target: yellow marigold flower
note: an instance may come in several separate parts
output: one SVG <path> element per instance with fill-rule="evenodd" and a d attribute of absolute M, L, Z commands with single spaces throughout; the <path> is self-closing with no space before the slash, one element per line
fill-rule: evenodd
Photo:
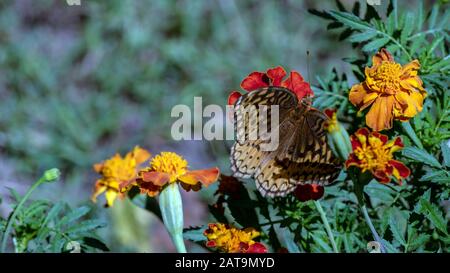
<path fill-rule="evenodd" d="M 140 171 L 136 183 L 141 190 L 141 193 L 146 193 L 152 197 L 157 195 L 167 183 L 172 183 L 179 182 L 186 191 L 192 190 L 196 191 L 200 190 L 201 186 L 207 186 L 216 181 L 219 175 L 219 170 L 217 167 L 209 169 L 189 171 L 188 168 L 188 163 L 184 158 L 177 154 L 172 152 L 163 152 L 151 159 L 150 166 Z M 120 187 L 126 187 L 132 183 L 132 182 L 120 184 Z"/>
<path fill-rule="evenodd" d="M 215 248 L 221 252 L 232 253 L 240 253 L 244 252 L 249 253 L 264 253 L 268 251 L 265 246 L 260 243 L 255 242 L 253 239 L 261 235 L 259 232 L 252 228 L 248 228 L 241 230 L 222 223 L 215 223 L 213 224 L 209 224 L 207 229 L 204 231 L 204 235 L 208 240 L 206 244 L 207 247 Z"/>
<path fill-rule="evenodd" d="M 393 153 L 402 149 L 404 145 L 399 137 L 389 141 L 387 136 L 378 132 L 371 132 L 366 128 L 360 128 L 355 134 L 351 136 L 351 140 L 353 151 L 346 162 L 346 167 L 355 166 L 361 169 L 362 172 L 369 171 L 371 172 L 375 179 L 382 183 L 389 183 L 391 180 L 391 176 L 394 176 L 401 185 L 401 179 L 408 177 L 410 174 L 410 170 L 401 162 L 394 159 Z"/>
<path fill-rule="evenodd" d="M 325 123 L 325 126 L 328 132 L 330 133 L 335 132 L 339 130 L 339 126 L 337 118 L 337 114 L 335 109 L 325 109 L 324 113 L 328 116 L 329 120 Z"/>
<path fill-rule="evenodd" d="M 393 119 L 397 119 L 402 121 L 406 121 L 415 116 L 417 113 L 422 111 L 423 105 L 423 101 L 427 94 L 422 81 L 418 75 L 420 64 L 418 60 L 414 60 L 407 65 L 403 66 L 395 62 L 392 55 L 385 49 L 383 49 L 372 58 L 372 67 L 365 67 L 365 81 L 352 87 L 349 94 L 349 100 L 361 111 L 370 106 L 372 106 L 366 116 L 366 124 L 375 131 L 378 131 L 392 128 Z"/>
<path fill-rule="evenodd" d="M 119 185 L 123 183 L 130 183 L 134 182 L 138 174 L 138 166 L 150 158 L 150 153 L 144 149 L 137 146 L 130 152 L 128 152 L 124 158 L 119 154 L 114 155 L 113 157 L 101 163 L 94 164 L 94 170 L 102 176 L 101 178 L 96 181 L 94 192 L 91 199 L 95 203 L 97 198 L 101 193 L 105 192 L 106 202 L 106 206 L 112 206 L 117 196 L 123 196 L 123 192 L 119 192 Z"/>

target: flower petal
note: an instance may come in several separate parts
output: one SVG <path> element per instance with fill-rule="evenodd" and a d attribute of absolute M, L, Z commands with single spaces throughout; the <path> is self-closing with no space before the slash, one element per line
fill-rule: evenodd
<path fill-rule="evenodd" d="M 361 84 L 357 84 L 352 87 L 349 94 L 349 99 L 352 104 L 357 107 L 361 110 L 365 109 L 367 107 L 378 97 L 378 93 L 374 92 L 369 93 L 367 88 L 365 84 L 363 83 Z"/>
<path fill-rule="evenodd" d="M 379 131 L 392 128 L 393 116 L 393 112 L 394 96 L 381 96 L 376 99 L 371 108 L 366 116 L 366 123 L 371 129 L 375 131 Z"/>
<path fill-rule="evenodd" d="M 372 60 L 372 64 L 374 65 L 378 65 L 382 63 L 383 61 L 387 61 L 392 62 L 394 61 L 393 56 L 384 48 L 383 47 L 377 54 L 373 56 Z"/>
<path fill-rule="evenodd" d="M 410 174 L 411 173 L 410 169 L 401 162 L 396 160 L 391 160 L 390 159 L 389 164 L 393 166 L 393 174 L 396 178 L 400 180 L 402 178 L 407 178 Z"/>
<path fill-rule="evenodd" d="M 402 71 L 403 77 L 407 77 L 416 76 L 417 74 L 417 72 L 420 68 L 420 64 L 418 60 L 414 60 L 412 61 L 404 66 L 403 65 Z"/>
<path fill-rule="evenodd" d="M 381 183 L 385 184 L 390 182 L 391 179 L 388 174 L 384 171 L 380 170 L 377 170 L 373 172 L 372 173 L 375 179 Z"/>
<path fill-rule="evenodd" d="M 305 82 L 301 74 L 296 71 L 291 71 L 290 76 L 286 80 L 281 83 L 281 86 L 286 88 L 294 92 L 299 100 L 303 99 L 306 96 L 313 96 L 313 92 L 310 87 L 309 83 Z"/>
<path fill-rule="evenodd" d="M 208 186 L 217 180 L 219 176 L 220 171 L 216 166 L 215 168 L 200 170 L 189 171 L 184 174 L 185 175 L 179 177 L 178 179 L 182 182 L 190 185 L 194 185 L 198 182 L 202 183 L 204 186 Z"/>
<path fill-rule="evenodd" d="M 153 171 L 141 171 L 140 173 L 141 179 L 145 182 L 151 182 L 156 185 L 158 186 L 162 186 L 166 184 L 166 183 L 170 181 L 170 175 L 166 173 Z"/>
<path fill-rule="evenodd" d="M 418 92 L 413 91 L 409 94 L 405 92 L 397 92 L 395 96 L 395 98 L 401 105 L 403 110 L 401 114 L 406 117 L 410 118 L 415 116 L 417 113 L 422 111 L 423 105 L 423 101 L 424 97 Z"/>
<path fill-rule="evenodd" d="M 237 100 L 242 96 L 239 92 L 235 91 L 232 91 L 228 98 L 228 103 L 226 104 L 230 105 L 234 105 Z"/>
<path fill-rule="evenodd" d="M 136 146 L 132 152 L 132 154 L 136 162 L 136 165 L 140 165 L 141 164 L 149 159 L 151 155 L 147 150 L 143 149 L 138 146 Z"/>
<path fill-rule="evenodd" d="M 114 190 L 110 189 L 108 189 L 105 194 L 106 202 L 106 206 L 108 207 L 112 207 L 115 200 L 117 198 L 118 192 Z"/>
<path fill-rule="evenodd" d="M 104 163 L 97 163 L 93 165 L 94 170 L 96 171 L 94 172 L 101 173 L 102 168 L 103 170 Z"/>
<path fill-rule="evenodd" d="M 345 165 L 347 169 L 351 166 L 358 166 L 362 163 L 361 162 L 357 157 L 354 153 L 350 154 L 348 159 L 346 160 Z"/>
<path fill-rule="evenodd" d="M 279 66 L 278 67 L 272 68 L 267 70 L 267 76 L 270 78 L 272 87 L 273 86 L 280 86 L 281 83 L 283 79 L 287 74 L 283 67 Z"/>
<path fill-rule="evenodd" d="M 106 191 L 107 187 L 101 180 L 97 180 L 97 181 L 95 185 L 94 192 L 91 197 L 91 200 L 95 203 L 97 199 L 97 197 L 101 194 Z"/>
<path fill-rule="evenodd" d="M 262 243 L 256 242 L 255 242 L 248 247 L 245 252 L 248 253 L 267 253 L 267 249 Z"/>
<path fill-rule="evenodd" d="M 241 83 L 241 88 L 249 92 L 260 88 L 269 86 L 269 79 L 265 73 L 259 72 L 253 72 L 247 76 Z"/>

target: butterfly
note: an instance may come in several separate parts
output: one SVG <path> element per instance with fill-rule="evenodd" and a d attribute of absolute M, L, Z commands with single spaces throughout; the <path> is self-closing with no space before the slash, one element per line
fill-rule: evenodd
<path fill-rule="evenodd" d="M 324 126 L 328 118 L 324 113 L 311 107 L 304 99 L 300 101 L 294 93 L 285 88 L 272 86 L 259 89 L 245 94 L 236 101 L 234 107 L 234 127 L 236 135 L 236 140 L 231 149 L 230 159 L 233 176 L 241 178 L 253 178 L 260 193 L 264 196 L 274 197 L 279 196 L 285 196 L 293 191 L 298 184 L 316 184 L 324 186 L 331 184 L 337 177 L 342 167 L 342 163 L 333 153 L 328 144 L 326 130 Z M 278 146 L 272 151 L 262 149 L 262 145 L 267 143 L 267 136 L 259 134 L 257 138 L 249 138 L 261 124 L 267 127 L 267 131 L 278 130 L 279 134 Z M 271 118 L 274 118 L 270 113 L 263 115 L 258 111 L 248 111 L 247 106 L 257 110 L 278 104 L 278 123 L 272 128 Z"/>

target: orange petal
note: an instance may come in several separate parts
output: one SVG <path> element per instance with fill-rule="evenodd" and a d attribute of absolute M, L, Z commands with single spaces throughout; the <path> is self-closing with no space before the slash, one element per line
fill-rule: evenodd
<path fill-rule="evenodd" d="M 140 174 L 141 177 L 144 182 L 151 182 L 155 185 L 158 186 L 162 186 L 166 184 L 166 183 L 170 181 L 170 177 L 169 174 L 161 172 L 151 171 L 142 171 Z"/>
<path fill-rule="evenodd" d="M 219 169 L 216 167 L 211 169 L 199 170 L 185 172 L 187 173 L 179 178 L 180 181 L 187 184 L 191 185 L 195 185 L 199 182 L 201 182 L 204 186 L 208 186 L 217 180 L 219 175 Z"/>
<path fill-rule="evenodd" d="M 100 173 L 103 168 L 104 164 L 105 163 L 97 163 L 93 165 L 93 167 L 95 171 L 95 172 Z"/>
<path fill-rule="evenodd" d="M 405 92 L 397 92 L 395 96 L 395 98 L 401 105 L 403 110 L 401 114 L 406 117 L 410 118 L 415 116 L 418 112 L 422 111 L 423 105 L 423 96 L 418 92 L 413 92 L 409 94 Z"/>
<path fill-rule="evenodd" d="M 402 71 L 403 77 L 407 77 L 416 76 L 418 71 L 420 68 L 420 64 L 418 60 L 414 60 L 404 66 L 403 67 Z"/>
<path fill-rule="evenodd" d="M 349 99 L 351 103 L 355 106 L 362 109 L 359 110 L 363 110 L 366 107 L 372 103 L 375 98 L 372 99 L 372 101 L 366 99 L 369 95 L 368 91 L 364 83 L 353 85 L 349 93 Z M 370 98 L 374 97 L 370 94 Z M 371 94 L 377 94 L 375 92 Z M 361 107 L 364 106 L 364 108 Z"/>
<path fill-rule="evenodd" d="M 381 96 L 376 99 L 371 108 L 366 116 L 366 123 L 371 129 L 375 131 L 379 131 L 392 128 L 393 114 L 393 110 L 394 96 Z"/>
<path fill-rule="evenodd" d="M 151 154 L 146 150 L 141 148 L 138 146 L 136 146 L 132 152 L 132 154 L 135 160 L 136 160 L 136 164 L 139 165 L 141 164 L 150 158 Z"/>
<path fill-rule="evenodd" d="M 394 60 L 391 54 L 384 48 L 377 53 L 377 54 L 373 56 L 372 60 L 372 64 L 374 65 L 378 65 L 382 63 L 382 61 L 388 61 L 393 62 Z"/>

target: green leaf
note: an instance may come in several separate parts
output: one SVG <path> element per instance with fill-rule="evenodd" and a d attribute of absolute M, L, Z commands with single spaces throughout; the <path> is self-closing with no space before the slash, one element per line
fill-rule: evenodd
<path fill-rule="evenodd" d="M 106 223 L 102 221 L 98 220 L 94 219 L 96 220 L 89 220 L 82 222 L 83 223 L 71 227 L 65 231 L 68 234 L 78 234 L 83 233 L 94 230 L 100 228 L 105 227 L 106 225 Z"/>
<path fill-rule="evenodd" d="M 444 36 L 442 36 L 436 39 L 434 39 L 427 52 L 427 55 L 430 56 L 431 56 L 434 51 L 439 45 L 440 43 L 444 41 Z"/>
<path fill-rule="evenodd" d="M 363 46 L 362 50 L 366 52 L 369 52 L 378 50 L 389 42 L 391 40 L 387 37 L 383 37 L 372 41 L 364 46 Z"/>
<path fill-rule="evenodd" d="M 398 221 L 394 214 L 395 213 L 391 213 L 389 219 L 389 226 L 392 233 L 395 239 L 399 242 L 404 246 L 406 245 L 405 236 L 404 232 L 400 226 Z"/>
<path fill-rule="evenodd" d="M 441 142 L 441 149 L 443 158 L 443 162 L 445 166 L 450 167 L 450 140 L 445 140 Z"/>
<path fill-rule="evenodd" d="M 47 214 L 46 218 L 45 218 L 43 223 L 42 224 L 43 228 L 44 227 L 60 213 L 64 206 L 62 202 L 57 202 L 57 203 L 53 205 L 53 206 Z"/>
<path fill-rule="evenodd" d="M 346 12 L 332 11 L 327 12 L 337 20 L 346 25 L 354 29 L 363 30 L 367 30 L 371 29 L 371 26 L 367 23 L 363 21 L 358 17 L 352 14 Z"/>
<path fill-rule="evenodd" d="M 420 246 L 424 246 L 427 241 L 429 241 L 429 240 L 431 236 L 427 234 L 421 234 L 416 237 L 412 238 L 408 245 L 408 249 L 411 251 L 416 249 L 420 247 Z"/>
<path fill-rule="evenodd" d="M 372 30 L 368 30 L 368 31 L 361 32 L 352 34 L 348 39 L 351 42 L 361 42 L 369 40 L 377 35 L 377 32 Z"/>
<path fill-rule="evenodd" d="M 419 205 L 418 209 L 420 213 L 424 214 L 429 221 L 432 222 L 435 227 L 444 233 L 447 234 L 447 222 L 444 218 L 441 212 L 435 205 L 431 203 L 427 200 L 423 198 L 419 200 Z"/>
<path fill-rule="evenodd" d="M 430 166 L 439 168 L 443 167 L 441 165 L 434 156 L 430 155 L 429 153 L 424 150 L 414 147 L 407 147 L 402 150 L 403 157 L 404 156 L 418 162 L 420 162 Z"/>
<path fill-rule="evenodd" d="M 202 225 L 204 226 L 200 226 L 185 228 L 183 231 L 183 235 L 184 239 L 199 243 L 202 242 L 206 241 L 207 239 L 203 233 L 206 229 L 206 226 Z"/>
<path fill-rule="evenodd" d="M 411 12 L 407 12 L 405 16 L 405 20 L 403 28 L 401 33 L 400 40 L 402 44 L 406 43 L 407 39 L 412 32 L 414 28 L 414 26 L 415 20 L 413 15 Z"/>
<path fill-rule="evenodd" d="M 86 206 L 82 206 L 73 210 L 61 219 L 62 220 L 58 223 L 58 227 L 59 226 L 67 225 L 79 219 L 85 215 L 90 211 L 90 208 Z"/>

